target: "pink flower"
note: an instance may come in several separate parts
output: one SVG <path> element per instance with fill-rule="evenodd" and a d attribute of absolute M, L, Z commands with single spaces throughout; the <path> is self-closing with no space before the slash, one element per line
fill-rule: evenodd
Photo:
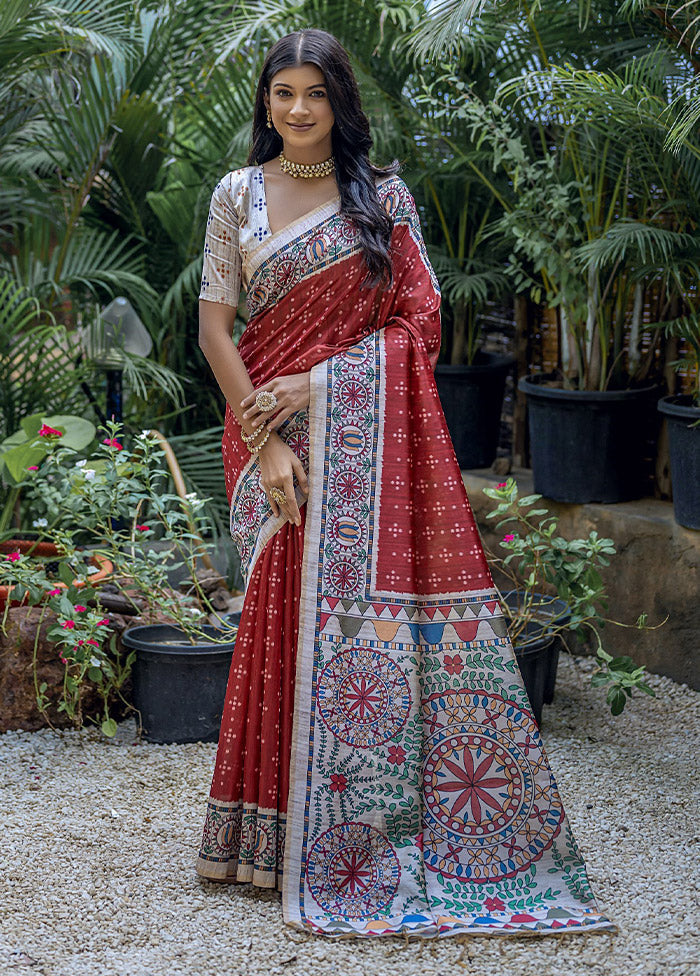
<path fill-rule="evenodd" d="M 407 754 L 404 748 L 399 745 L 390 745 L 388 748 L 388 755 L 387 757 L 389 761 L 397 764 L 401 764 L 405 761 Z"/>
<path fill-rule="evenodd" d="M 496 897 L 488 897 L 485 901 L 484 905 L 487 911 L 497 910 L 500 911 L 504 911 L 506 906 L 504 902 L 500 898 Z"/>
<path fill-rule="evenodd" d="M 135 528 L 139 531 L 147 531 L 149 528 L 149 526 L 145 524 L 140 524 L 142 525 L 136 525 Z"/>
<path fill-rule="evenodd" d="M 445 670 L 450 674 L 460 674 L 463 669 L 464 665 L 459 655 L 455 654 L 454 656 L 445 655 Z"/>
<path fill-rule="evenodd" d="M 513 534 L 506 534 L 503 538 L 502 542 L 510 542 L 514 541 L 515 537 Z"/>
<path fill-rule="evenodd" d="M 63 629 L 74 629 L 75 625 L 75 621 L 71 620 L 67 620 L 61 625 Z"/>
<path fill-rule="evenodd" d="M 64 592 L 61 588 L 56 588 L 49 591 L 48 590 L 48 595 L 51 596 L 55 596 L 60 595 Z"/>
<path fill-rule="evenodd" d="M 6 560 L 14 563 L 21 559 L 21 554 L 19 550 L 11 553 L 5 556 Z"/>
<path fill-rule="evenodd" d="M 38 431 L 38 435 L 44 437 L 53 436 L 62 437 L 63 435 L 60 431 L 53 428 L 46 424 L 43 424 Z"/>
<path fill-rule="evenodd" d="M 63 654 L 59 652 L 59 657 L 62 663 L 66 664 L 67 663 L 67 659 L 63 656 Z"/>
<path fill-rule="evenodd" d="M 507 482 L 500 482 L 502 483 L 498 483 L 496 486 L 497 489 L 503 489 L 507 486 Z"/>
<path fill-rule="evenodd" d="M 82 605 L 74 605 L 74 610 L 80 612 L 85 612 L 88 608 Z"/>
<path fill-rule="evenodd" d="M 123 449 L 123 445 L 115 438 L 106 438 L 101 442 L 119 450 Z"/>
<path fill-rule="evenodd" d="M 27 467 L 27 470 L 34 471 L 38 470 L 38 466 L 34 465 Z"/>
<path fill-rule="evenodd" d="M 95 639 L 88 639 L 87 638 L 86 643 L 99 647 L 100 645 L 99 641 Z"/>
<path fill-rule="evenodd" d="M 343 774 L 335 773 L 330 774 L 330 789 L 333 791 L 342 792 L 347 788 L 348 784 L 347 778 Z"/>
<path fill-rule="evenodd" d="M 104 618 L 96 622 L 99 625 L 109 625 L 110 622 L 109 618 Z"/>

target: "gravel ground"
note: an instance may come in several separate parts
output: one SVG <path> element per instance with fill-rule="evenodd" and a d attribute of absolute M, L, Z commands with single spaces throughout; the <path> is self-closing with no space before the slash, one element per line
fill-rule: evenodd
<path fill-rule="evenodd" d="M 337 942 L 297 933 L 283 925 L 278 894 L 199 881 L 194 870 L 216 749 L 212 744 L 158 745 L 136 742 L 134 721 L 123 722 L 114 741 L 107 742 L 97 733 L 8 732 L 0 737 L 1 831 L 0 972 L 53 976 L 263 976 L 340 973 L 344 976 L 449 976 L 573 976 L 689 976 L 699 973 L 697 767 L 700 695 L 661 676 L 650 678 L 658 697 L 635 696 L 618 719 L 610 716 L 601 693 L 587 690 L 591 659 L 562 656 L 554 704 L 545 707 L 543 738 L 568 816 L 584 857 L 599 907 L 620 926 L 620 934 L 594 933 L 533 937 L 460 937 L 426 941 L 389 940 Z"/>

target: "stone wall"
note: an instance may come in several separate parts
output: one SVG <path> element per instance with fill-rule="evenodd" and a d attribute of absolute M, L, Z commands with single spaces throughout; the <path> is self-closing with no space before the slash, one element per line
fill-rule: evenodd
<path fill-rule="evenodd" d="M 668 616 L 668 622 L 658 630 L 648 632 L 609 626 L 605 631 L 605 646 L 611 653 L 626 654 L 655 673 L 666 675 L 695 689 L 700 689 L 700 533 L 680 527 L 674 520 L 672 503 L 652 498 L 625 503 L 574 505 L 545 500 L 544 505 L 560 517 L 560 532 L 567 538 L 586 536 L 593 529 L 614 541 L 618 553 L 603 574 L 609 596 L 609 614 L 611 618 L 633 624 L 642 613 L 648 613 L 648 624 L 656 624 Z M 494 532 L 493 521 L 484 518 L 494 505 L 481 490 L 504 479 L 487 470 L 461 472 L 485 547 L 495 552 L 503 552 L 497 545 L 503 534 Z M 514 470 L 513 475 L 522 495 L 532 493 L 532 471 Z"/>

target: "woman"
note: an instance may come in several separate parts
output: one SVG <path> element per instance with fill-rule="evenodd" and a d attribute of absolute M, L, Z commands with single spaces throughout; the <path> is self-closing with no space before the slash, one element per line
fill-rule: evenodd
<path fill-rule="evenodd" d="M 245 881 L 282 890 L 285 921 L 327 935 L 553 932 L 616 927 L 597 911 L 579 851 L 568 824 L 510 645 L 437 395 L 433 372 L 440 345 L 440 291 L 424 247 L 414 200 L 393 165 L 380 169 L 368 161 L 371 138 L 347 55 L 334 37 L 321 30 L 302 30 L 280 39 L 269 52 L 258 84 L 249 164 L 226 175 L 214 190 L 208 222 L 200 303 L 200 344 L 227 399 L 223 453 L 233 535 L 241 556 L 246 593 L 228 685 L 197 873 L 212 881 Z M 248 322 L 237 349 L 230 340 L 241 286 L 247 292 Z"/>

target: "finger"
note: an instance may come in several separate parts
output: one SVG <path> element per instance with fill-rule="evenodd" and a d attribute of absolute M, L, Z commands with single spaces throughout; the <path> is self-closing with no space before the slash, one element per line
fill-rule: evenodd
<path fill-rule="evenodd" d="M 256 388 L 241 401 L 240 406 L 246 408 L 253 404 L 258 393 L 267 390 L 274 392 L 274 388 L 275 380 L 270 380 Z"/>
<path fill-rule="evenodd" d="M 270 422 L 270 426 L 274 429 L 278 429 L 281 425 L 293 412 L 292 408 L 286 408 L 275 415 Z"/>
<path fill-rule="evenodd" d="M 297 478 L 298 484 L 303 492 L 308 495 L 309 490 L 308 479 L 300 459 L 296 458 L 292 462 L 292 466 Z"/>
<path fill-rule="evenodd" d="M 301 522 L 301 517 L 295 496 L 292 477 L 290 476 L 285 480 L 284 489 L 287 500 L 286 507 L 289 514 L 289 520 L 299 526 Z"/>

